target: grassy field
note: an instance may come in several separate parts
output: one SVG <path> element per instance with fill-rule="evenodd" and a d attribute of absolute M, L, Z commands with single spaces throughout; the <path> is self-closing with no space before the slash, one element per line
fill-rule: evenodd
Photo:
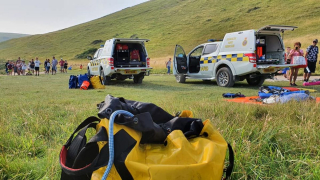
<path fill-rule="evenodd" d="M 300 27 L 292 32 L 286 32 L 284 38 L 285 46 L 293 46 L 294 41 L 301 41 L 303 49 L 312 43 L 312 40 L 320 37 L 320 30 L 318 26 L 320 22 L 319 4 L 317 0 L 293 1 L 295 0 L 280 1 L 272 0 L 264 1 L 244 0 L 246 1 L 230 0 L 221 1 L 215 0 L 152 0 L 123 10 L 92 21 L 58 31 L 45 34 L 29 36 L 0 43 L 0 58 L 7 59 L 15 59 L 18 57 L 25 59 L 30 59 L 37 56 L 41 59 L 51 58 L 54 55 L 58 58 L 62 57 L 69 60 L 91 48 L 98 48 L 100 44 L 91 44 L 96 40 L 100 40 L 104 41 L 111 38 L 147 38 L 152 40 L 146 44 L 151 59 L 156 58 L 164 58 L 168 56 L 173 56 L 174 48 L 176 44 L 182 45 L 187 52 L 197 45 L 211 39 L 222 39 L 226 33 L 231 32 L 252 29 L 258 29 L 263 26 L 271 24 L 293 25 Z"/>
<path fill-rule="evenodd" d="M 320 179 L 320 135 L 318 131 L 320 123 L 319 105 L 314 102 L 305 102 L 301 103 L 293 102 L 286 104 L 264 105 L 236 104 L 223 101 L 221 94 L 227 92 L 240 92 L 248 96 L 257 95 L 257 87 L 251 87 L 244 83 L 238 83 L 232 88 L 222 88 L 217 86 L 215 82 L 205 82 L 194 80 L 187 80 L 186 84 L 176 83 L 173 75 L 152 75 L 145 78 L 143 84 L 139 85 L 133 84 L 132 80 L 127 80 L 107 87 L 103 90 L 91 90 L 85 91 L 68 89 L 68 79 L 70 74 L 80 74 L 79 70 L 66 74 L 31 76 L 0 76 L 1 88 L 0 119 L 0 179 L 59 179 L 60 169 L 58 158 L 60 149 L 74 129 L 88 116 L 97 115 L 96 104 L 104 100 L 106 94 L 133 100 L 154 103 L 173 114 L 179 111 L 186 109 L 193 111 L 195 116 L 203 120 L 210 119 L 226 140 L 233 146 L 235 153 L 235 168 L 232 175 L 232 179 Z M 266 82 L 265 85 L 283 85 L 283 82 Z M 320 86 L 315 86 L 316 90 L 320 91 Z M 313 96 L 320 96 L 318 92 Z M 299 86 L 303 82 L 298 82 Z"/>

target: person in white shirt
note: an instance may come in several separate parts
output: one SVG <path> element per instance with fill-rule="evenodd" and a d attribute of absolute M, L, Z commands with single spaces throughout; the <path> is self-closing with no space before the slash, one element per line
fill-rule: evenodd
<path fill-rule="evenodd" d="M 34 60 L 35 66 L 35 76 L 39 76 L 39 74 L 40 64 L 41 64 L 39 60 L 38 61 L 38 57 L 37 56 L 35 62 Z"/>
<path fill-rule="evenodd" d="M 22 75 L 25 75 L 25 71 L 27 70 L 27 64 L 26 66 L 24 59 L 22 62 Z"/>

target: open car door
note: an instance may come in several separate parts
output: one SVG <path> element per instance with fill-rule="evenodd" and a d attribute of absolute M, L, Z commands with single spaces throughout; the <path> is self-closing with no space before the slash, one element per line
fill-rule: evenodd
<path fill-rule="evenodd" d="M 184 50 L 183 49 L 180 45 L 176 45 L 175 50 L 174 58 L 174 62 L 173 64 L 177 74 L 186 74 L 188 71 L 187 57 Z"/>
<path fill-rule="evenodd" d="M 288 30 L 292 31 L 297 28 L 299 27 L 293 26 L 277 25 L 268 25 L 266 26 L 265 26 L 261 28 L 258 31 L 257 29 L 257 33 L 268 32 L 276 32 L 280 33 L 285 31 Z"/>

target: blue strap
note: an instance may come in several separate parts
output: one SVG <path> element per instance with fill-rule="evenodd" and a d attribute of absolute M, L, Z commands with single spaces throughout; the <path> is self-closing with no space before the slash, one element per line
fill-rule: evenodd
<path fill-rule="evenodd" d="M 114 159 L 114 145 L 113 126 L 115 118 L 120 114 L 125 114 L 123 115 L 131 117 L 135 116 L 131 113 L 127 111 L 122 110 L 118 110 L 114 112 L 113 112 L 110 117 L 109 124 L 109 159 L 107 167 L 103 175 L 102 180 L 106 180 L 106 179 L 108 176 L 112 167 Z"/>

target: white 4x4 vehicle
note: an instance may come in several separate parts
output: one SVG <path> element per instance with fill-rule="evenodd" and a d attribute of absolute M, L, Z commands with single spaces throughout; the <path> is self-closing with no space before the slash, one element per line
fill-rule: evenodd
<path fill-rule="evenodd" d="M 250 85 L 262 85 L 266 78 L 272 78 L 278 70 L 295 65 L 285 64 L 285 60 L 284 56 L 285 50 L 280 33 L 286 30 L 293 30 L 298 27 L 290 26 L 269 25 L 257 30 L 251 30 L 227 33 L 222 41 L 206 43 L 196 46 L 187 56 L 180 45 L 176 45 L 173 66 L 173 73 L 175 76 L 178 83 L 185 83 L 186 78 L 193 79 L 212 80 L 216 79 L 218 85 L 224 87 L 232 87 L 236 81 L 243 81 L 245 78 Z"/>
<path fill-rule="evenodd" d="M 150 68 L 150 59 L 148 56 L 144 43 L 150 41 L 147 39 L 123 39 L 115 38 L 106 41 L 104 46 L 96 51 L 93 58 L 91 56 L 87 56 L 90 61 L 88 64 L 88 76 L 97 75 L 101 77 L 102 84 L 109 85 L 112 79 L 120 80 L 124 80 L 128 78 L 133 79 L 134 83 L 142 83 L 144 76 L 149 75 Z"/>

